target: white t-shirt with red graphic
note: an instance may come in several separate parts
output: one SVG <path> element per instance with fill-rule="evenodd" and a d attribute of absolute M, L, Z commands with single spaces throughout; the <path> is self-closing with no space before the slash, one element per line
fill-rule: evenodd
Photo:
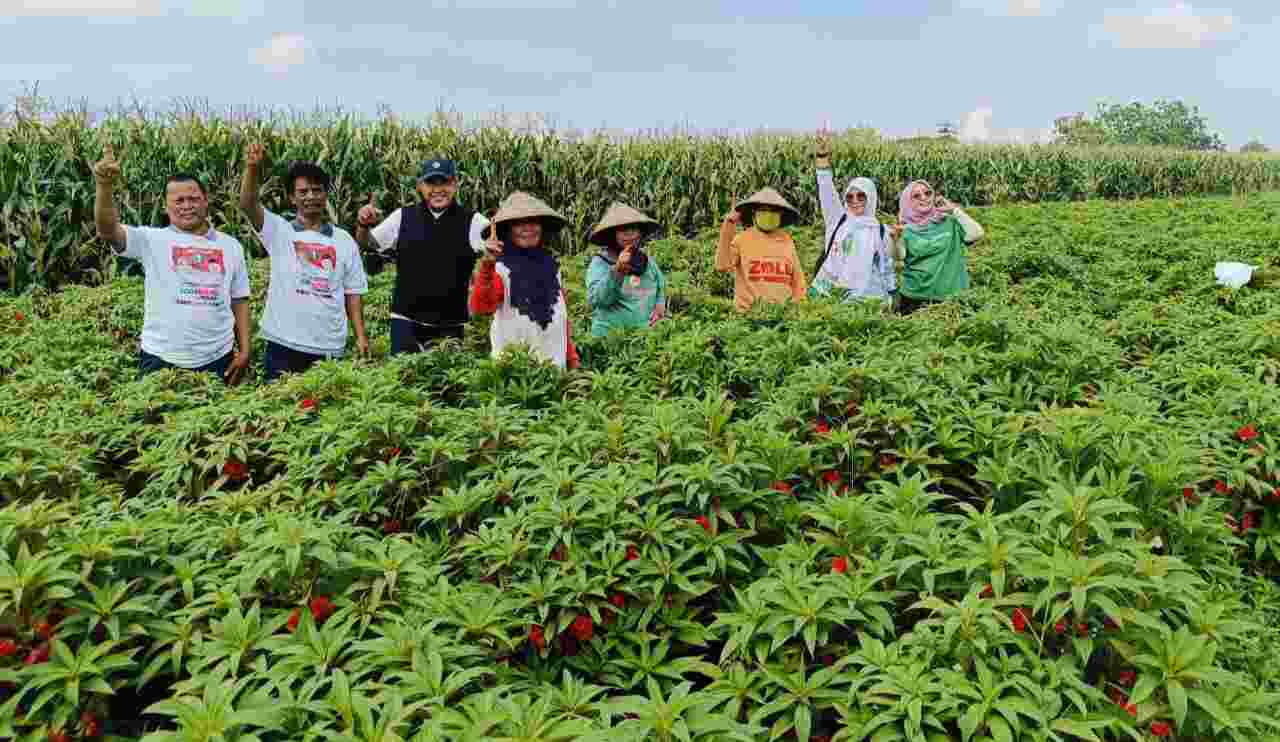
<path fill-rule="evenodd" d="M 296 351 L 319 356 L 338 357 L 344 353 L 349 326 L 344 297 L 368 293 L 368 281 L 357 245 L 349 233 L 333 225 L 329 235 L 313 230 L 296 230 L 293 223 L 264 209 L 264 225 L 260 236 L 270 256 L 270 278 L 266 305 L 261 323 L 261 334 L 266 339 Z"/>
<path fill-rule="evenodd" d="M 142 262 L 145 275 L 145 311 L 141 345 L 143 350 L 175 366 L 192 369 L 207 365 L 230 352 L 234 344 L 234 319 L 231 307 L 232 300 L 247 299 L 250 294 L 249 276 L 243 247 L 235 238 L 212 229 L 205 235 L 188 234 L 174 228 L 126 227 L 126 242 L 121 256 Z"/>

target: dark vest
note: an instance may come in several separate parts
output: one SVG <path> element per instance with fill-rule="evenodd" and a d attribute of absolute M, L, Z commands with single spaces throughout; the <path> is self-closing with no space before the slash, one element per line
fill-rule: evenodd
<path fill-rule="evenodd" d="M 393 312 L 417 321 L 433 325 L 459 325 L 468 321 L 468 297 L 470 277 L 478 256 L 470 246 L 470 228 L 475 212 L 454 203 L 436 220 L 424 203 L 401 209 L 401 220 L 396 249 L 397 272 L 391 308 Z"/>

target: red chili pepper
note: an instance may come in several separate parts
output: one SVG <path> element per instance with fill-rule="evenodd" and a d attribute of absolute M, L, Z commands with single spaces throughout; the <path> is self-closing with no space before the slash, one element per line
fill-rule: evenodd
<path fill-rule="evenodd" d="M 590 616 L 582 614 L 575 618 L 570 627 L 570 630 L 575 638 L 581 642 L 586 642 L 591 640 L 593 636 L 593 622 Z"/>
<path fill-rule="evenodd" d="M 336 606 L 327 596 L 316 596 L 311 599 L 309 603 L 309 607 L 314 619 L 318 623 L 322 623 L 331 615 L 336 611 Z"/>

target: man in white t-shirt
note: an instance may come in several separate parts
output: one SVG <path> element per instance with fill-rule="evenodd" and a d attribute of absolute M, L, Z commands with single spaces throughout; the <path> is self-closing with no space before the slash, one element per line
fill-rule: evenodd
<path fill-rule="evenodd" d="M 266 341 L 264 364 L 266 381 L 271 381 L 283 373 L 301 373 L 322 359 L 342 357 L 346 346 L 348 319 L 354 328 L 356 349 L 362 356 L 369 352 L 363 316 L 362 297 L 369 290 L 359 249 L 349 233 L 328 221 L 329 175 L 315 163 L 294 163 L 288 172 L 285 185 L 297 215 L 293 222 L 262 208 L 259 196 L 259 174 L 266 152 L 260 143 L 247 145 L 239 203 L 267 250 L 271 263 L 267 303 L 261 322 L 261 333 Z"/>
<path fill-rule="evenodd" d="M 98 236 L 108 242 L 118 255 L 141 262 L 145 275 L 145 311 L 139 361 L 143 375 L 167 367 L 220 374 L 228 384 L 238 384 L 249 364 L 250 349 L 248 299 L 250 295 L 248 268 L 243 247 L 235 238 L 212 228 L 208 220 L 208 202 L 203 185 L 191 175 L 172 175 L 165 184 L 165 209 L 171 225 L 167 228 L 127 227 L 120 224 L 113 197 L 114 182 L 120 177 L 120 167 L 109 144 L 101 161 L 95 165 L 95 219 Z"/>

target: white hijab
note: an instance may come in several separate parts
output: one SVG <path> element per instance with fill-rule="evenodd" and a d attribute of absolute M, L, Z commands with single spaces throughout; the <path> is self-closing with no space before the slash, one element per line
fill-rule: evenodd
<path fill-rule="evenodd" d="M 867 196 L 866 205 L 861 215 L 855 216 L 846 212 L 844 223 L 834 236 L 835 240 L 820 274 L 834 285 L 846 289 L 856 296 L 868 293 L 873 262 L 876 253 L 883 250 L 880 233 L 881 225 L 877 218 L 878 194 L 874 182 L 867 178 L 854 178 L 845 189 L 844 199 L 847 208 L 848 195 L 859 191 Z"/>

